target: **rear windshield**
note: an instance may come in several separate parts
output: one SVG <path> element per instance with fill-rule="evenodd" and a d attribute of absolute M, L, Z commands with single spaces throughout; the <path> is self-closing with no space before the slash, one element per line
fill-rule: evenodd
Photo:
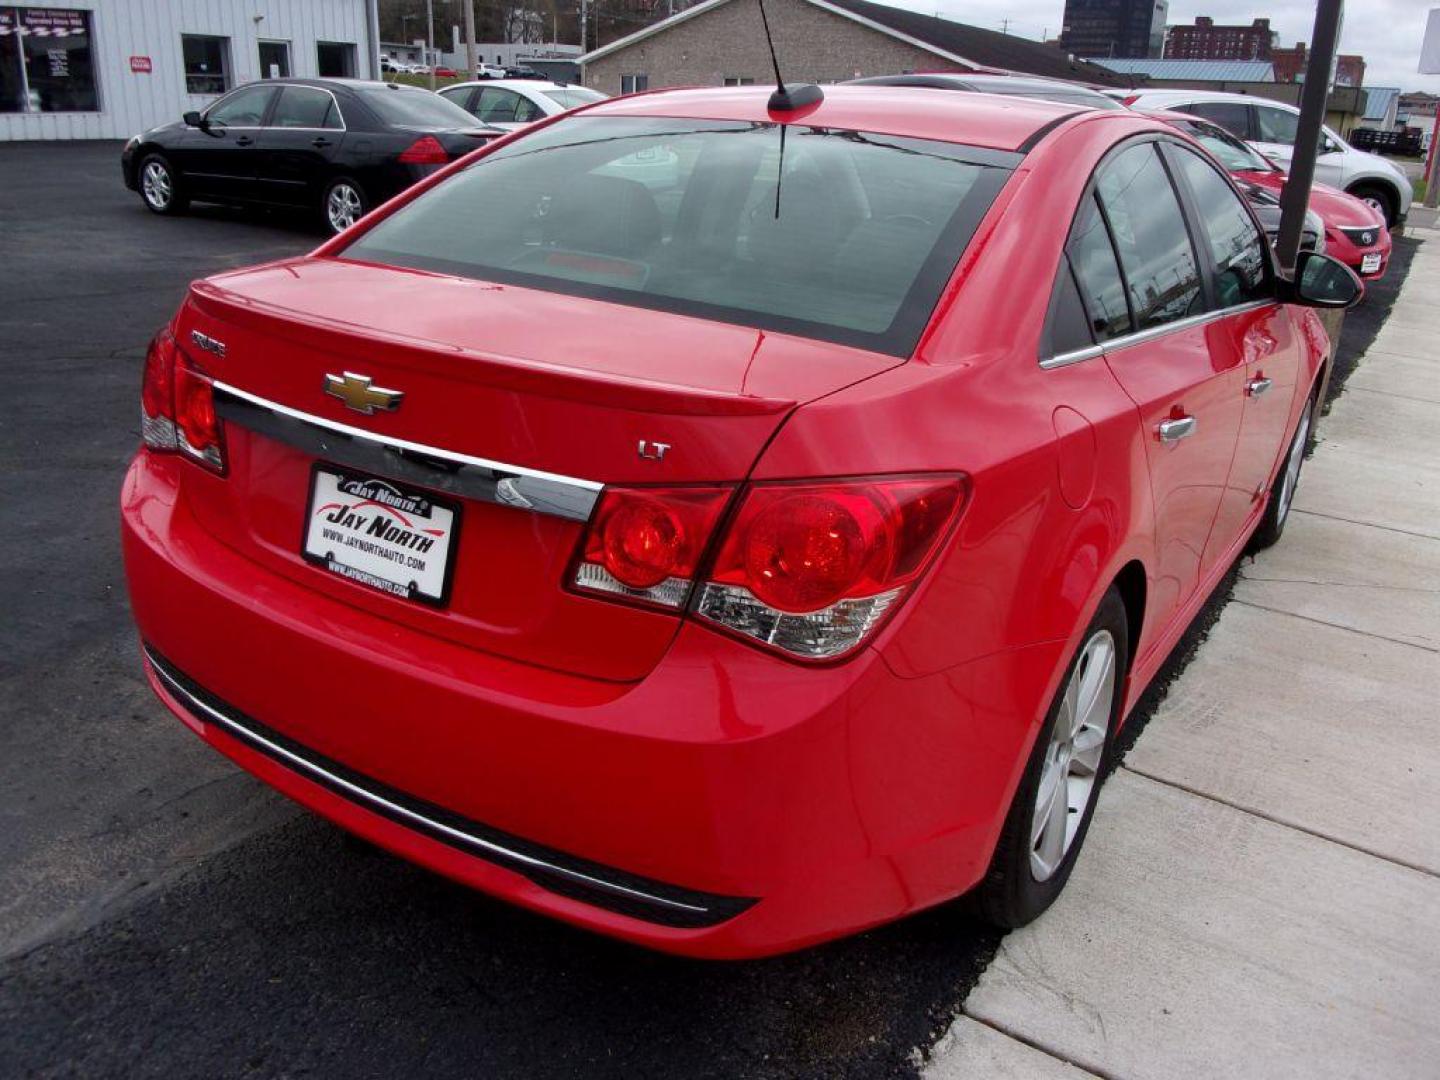
<path fill-rule="evenodd" d="M 391 85 L 384 87 L 367 88 L 357 91 L 363 102 L 386 124 L 443 129 L 456 128 L 470 128 L 481 126 L 474 116 L 453 102 L 424 90 L 416 88 L 404 88 Z"/>
<path fill-rule="evenodd" d="M 1019 159 L 1018 155 L 946 143 L 796 125 L 629 117 L 587 117 L 583 114 L 524 136 L 484 157 L 375 226 L 344 250 L 344 257 L 573 294 L 841 342 L 902 356 L 912 352 L 938 296 L 980 220 Z"/>
<path fill-rule="evenodd" d="M 565 108 L 569 108 L 605 99 L 606 95 L 597 91 L 577 86 L 559 86 L 539 90 L 538 92 Z"/>
<path fill-rule="evenodd" d="M 1272 163 L 1241 141 L 1217 126 L 1203 121 L 1168 120 L 1173 125 L 1191 136 L 1211 153 L 1227 171 L 1259 171 L 1266 172 L 1277 171 Z"/>

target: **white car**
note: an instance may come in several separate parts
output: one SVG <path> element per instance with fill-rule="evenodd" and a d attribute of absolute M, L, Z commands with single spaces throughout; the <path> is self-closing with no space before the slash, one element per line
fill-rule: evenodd
<path fill-rule="evenodd" d="M 1193 90 L 1142 90 L 1125 94 L 1124 103 L 1140 110 L 1169 109 L 1200 116 L 1230 131 L 1288 172 L 1300 112 L 1293 106 L 1249 95 Z M 1397 166 L 1380 156 L 1355 149 L 1328 126 L 1323 131 L 1315 166 L 1315 179 L 1363 200 L 1382 214 L 1391 228 L 1404 221 L 1414 196 L 1411 182 Z"/>
<path fill-rule="evenodd" d="M 488 79 L 451 85 L 438 92 L 487 124 L 505 130 L 513 130 L 540 119 L 576 106 L 602 100 L 609 95 L 577 85 L 564 85 L 536 79 Z"/>

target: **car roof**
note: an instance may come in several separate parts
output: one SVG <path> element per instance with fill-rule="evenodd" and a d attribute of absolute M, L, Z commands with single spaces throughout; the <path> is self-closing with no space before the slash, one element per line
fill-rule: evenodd
<path fill-rule="evenodd" d="M 1133 106 L 1147 101 L 1158 104 L 1165 102 L 1207 102 L 1212 101 L 1273 106 L 1289 111 L 1298 113 L 1298 109 L 1289 103 L 1260 97 L 1256 95 L 1198 89 L 1172 89 L 1154 90 L 1138 89 L 1129 96 Z"/>
<path fill-rule="evenodd" d="M 846 81 L 845 85 L 900 86 L 904 87 L 967 90 L 1040 97 L 1061 95 L 1072 100 L 1065 101 L 1060 97 L 1050 98 L 1065 103 L 1109 109 L 1123 108 L 1119 102 L 1086 85 L 1066 80 L 1034 76 L 1016 76 L 992 73 L 968 72 L 915 73 L 886 76 L 875 76 Z"/>
<path fill-rule="evenodd" d="M 514 79 L 491 79 L 473 80 L 449 84 L 439 90 L 448 90 L 472 87 L 496 87 L 512 89 L 519 89 L 528 88 L 540 90 L 547 89 L 565 89 L 577 84 L 562 84 L 542 79 L 533 79 L 518 78 Z"/>
<path fill-rule="evenodd" d="M 1019 150 L 1035 136 L 1075 115 L 1096 115 L 1096 110 L 1032 98 L 978 93 L 918 94 L 913 87 L 842 85 L 826 85 L 823 102 L 788 113 L 771 113 L 767 106 L 773 87 L 759 86 L 665 90 L 621 96 L 586 106 L 585 116 L 647 116 L 756 122 L 782 121 L 819 127 L 830 127 L 946 141 L 1008 151 Z"/>

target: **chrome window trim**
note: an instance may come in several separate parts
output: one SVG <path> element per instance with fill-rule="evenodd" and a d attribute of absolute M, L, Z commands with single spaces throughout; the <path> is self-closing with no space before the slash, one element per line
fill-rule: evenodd
<path fill-rule="evenodd" d="M 147 645 L 144 650 L 148 665 L 168 690 L 193 711 L 201 711 L 224 729 L 294 767 L 300 773 L 340 788 L 362 803 L 366 803 L 469 846 L 513 862 L 608 893 L 675 910 L 708 915 L 712 909 L 647 892 L 586 874 L 574 869 L 544 860 L 453 827 L 405 807 L 348 780 L 262 735 L 208 704 L 179 683 Z"/>
<path fill-rule="evenodd" d="M 1252 301 L 1188 317 L 1112 338 L 1102 343 L 1078 350 L 1074 350 L 1041 360 L 1038 366 L 1047 370 L 1063 367 L 1091 359 L 1111 351 L 1154 340 L 1172 333 L 1202 325 L 1218 319 L 1265 307 L 1278 305 L 1279 301 L 1273 298 Z"/>
<path fill-rule="evenodd" d="M 412 483 L 469 498 L 581 522 L 588 521 L 604 487 L 602 483 L 499 462 L 381 434 L 297 410 L 216 380 L 216 411 L 222 418 L 321 458 L 406 483 Z"/>

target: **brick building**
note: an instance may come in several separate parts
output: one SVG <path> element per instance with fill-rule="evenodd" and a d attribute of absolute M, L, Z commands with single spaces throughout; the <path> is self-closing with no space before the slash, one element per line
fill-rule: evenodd
<path fill-rule="evenodd" d="M 1274 65 L 1276 82 L 1303 82 L 1308 62 L 1307 45 L 1303 42 L 1297 42 L 1294 48 L 1271 48 L 1271 58 Z M 1341 54 L 1337 58 L 1335 86 L 1360 87 L 1364 84 L 1365 62 L 1363 56 Z"/>
<path fill-rule="evenodd" d="M 1201 16 L 1191 25 L 1175 25 L 1168 28 L 1165 50 L 1165 59 L 1212 60 L 1270 60 L 1274 35 L 1267 18 L 1256 18 L 1249 26 L 1230 24 L 1217 24 L 1209 17 Z"/>
<path fill-rule="evenodd" d="M 1063 50 L 1031 40 L 861 0 L 766 0 L 766 8 L 782 72 L 787 82 L 836 82 L 858 77 L 916 71 L 1001 70 L 1073 80 L 1105 86 L 1127 86 L 1122 78 L 1096 65 L 1070 59 Z M 695 6 L 586 54 L 581 59 L 584 84 L 613 95 L 676 85 L 738 85 L 771 82 L 773 75 L 758 9 L 752 0 L 705 0 Z"/>

